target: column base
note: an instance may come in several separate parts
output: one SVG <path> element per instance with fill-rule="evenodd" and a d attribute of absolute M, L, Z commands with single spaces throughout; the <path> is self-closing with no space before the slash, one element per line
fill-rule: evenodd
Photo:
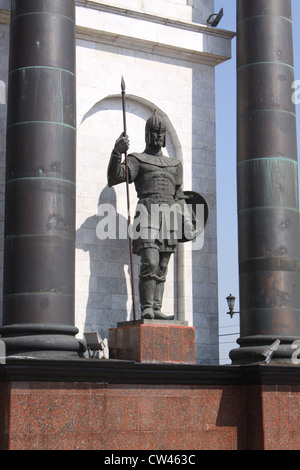
<path fill-rule="evenodd" d="M 75 336 L 79 330 L 73 326 L 54 324 L 16 324 L 14 325 L 7 325 L 0 328 L 1 341 L 5 343 L 5 349 L 6 357 L 20 356 L 24 357 L 41 358 L 39 359 L 82 357 L 86 347 L 82 340 L 78 340 Z"/>
<path fill-rule="evenodd" d="M 118 323 L 117 328 L 111 328 L 109 331 L 109 350 L 111 359 L 126 360 L 132 360 L 136 362 L 153 363 L 170 363 L 195 364 L 195 328 L 187 326 L 186 322 L 146 320 L 139 320 L 137 321 Z"/>
<path fill-rule="evenodd" d="M 265 363 L 267 358 L 263 354 L 276 340 L 280 340 L 280 344 L 277 350 L 271 355 L 271 362 L 276 363 L 296 365 L 300 363 L 300 337 L 294 336 L 259 336 L 243 337 L 238 339 L 237 342 L 241 347 L 230 351 L 229 357 L 232 361 L 232 364 L 237 365 L 257 363 Z"/>

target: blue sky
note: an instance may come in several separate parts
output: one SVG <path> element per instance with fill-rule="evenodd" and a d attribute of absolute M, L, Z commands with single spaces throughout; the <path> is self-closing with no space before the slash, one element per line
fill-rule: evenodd
<path fill-rule="evenodd" d="M 220 363 L 230 363 L 228 356 L 229 351 L 237 346 L 236 339 L 240 335 L 235 333 L 239 333 L 239 314 L 235 315 L 232 319 L 227 314 L 226 296 L 231 293 L 236 296 L 236 310 L 239 310 L 238 252 L 237 231 L 237 206 L 236 183 L 236 38 L 232 42 L 232 59 L 218 66 L 216 70 L 216 109 L 217 131 L 217 194 L 218 216 L 218 259 L 219 281 L 219 301 L 220 349 Z M 223 7 L 224 15 L 218 27 L 227 30 L 236 31 L 236 0 L 215 0 L 215 11 L 217 12 Z M 297 54 L 297 46 L 300 42 L 300 0 L 292 0 L 292 4 L 294 40 L 295 80 L 300 80 L 300 58 Z M 297 105 L 297 132 L 299 137 L 300 127 L 299 114 L 300 105 Z"/>

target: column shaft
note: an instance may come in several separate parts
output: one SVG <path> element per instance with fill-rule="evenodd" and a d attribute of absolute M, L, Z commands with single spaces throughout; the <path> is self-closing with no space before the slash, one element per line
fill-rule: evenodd
<path fill-rule="evenodd" d="M 45 354 L 55 352 L 78 351 L 79 344 L 75 337 L 78 331 L 74 324 L 75 244 L 76 148 L 75 15 L 75 0 L 12 0 L 11 20 L 7 129 L 5 232 L 4 287 L 4 302 L 3 325 L 0 332 L 5 341 L 8 353 L 35 352 Z"/>
<path fill-rule="evenodd" d="M 290 0 L 237 0 L 237 164 L 238 198 L 240 313 L 241 336 L 238 342 L 242 348 L 231 352 L 230 356 L 234 363 L 263 361 L 262 351 L 277 339 L 281 339 L 281 345 L 275 357 L 279 359 L 290 359 L 293 351 L 291 345 L 300 335 L 299 212 L 298 167 L 295 106 L 292 99 L 294 75 L 291 6 Z"/>

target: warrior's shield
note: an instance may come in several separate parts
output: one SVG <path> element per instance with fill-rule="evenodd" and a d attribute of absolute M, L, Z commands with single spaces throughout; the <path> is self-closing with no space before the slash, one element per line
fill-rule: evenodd
<path fill-rule="evenodd" d="M 190 235 L 186 231 L 186 217 L 183 217 L 182 224 L 182 238 L 177 240 L 180 243 L 182 243 L 190 241 L 200 235 L 204 230 L 208 220 L 209 214 L 209 207 L 207 202 L 204 197 L 200 194 L 196 192 L 190 191 L 184 191 L 184 196 L 186 204 L 186 208 L 188 211 L 190 219 L 193 225 L 195 234 L 191 239 Z"/>

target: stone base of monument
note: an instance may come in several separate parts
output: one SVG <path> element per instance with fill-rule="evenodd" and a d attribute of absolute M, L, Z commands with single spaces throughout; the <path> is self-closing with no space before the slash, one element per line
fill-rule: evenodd
<path fill-rule="evenodd" d="M 157 320 L 142 320 L 117 323 L 117 328 L 111 328 L 109 331 L 109 347 L 110 359 L 127 360 L 132 360 L 136 362 L 153 363 L 170 363 L 195 364 L 195 331 L 194 327 L 189 327 L 186 322 Z"/>
<path fill-rule="evenodd" d="M 154 364 L 91 358 L 61 360 L 18 357 L 6 359 L 6 364 L 0 364 L 0 450 L 88 450 L 109 451 L 110 455 L 133 455 L 136 450 L 152 451 L 153 463 L 156 451 L 183 451 L 179 455 L 183 457 L 187 450 L 300 450 L 299 420 L 300 412 L 300 377 L 298 365 L 284 365 L 260 364 L 240 365 Z M 202 456 L 196 452 L 189 461 L 200 465 Z M 125 450 L 124 454 L 112 453 Z"/>

